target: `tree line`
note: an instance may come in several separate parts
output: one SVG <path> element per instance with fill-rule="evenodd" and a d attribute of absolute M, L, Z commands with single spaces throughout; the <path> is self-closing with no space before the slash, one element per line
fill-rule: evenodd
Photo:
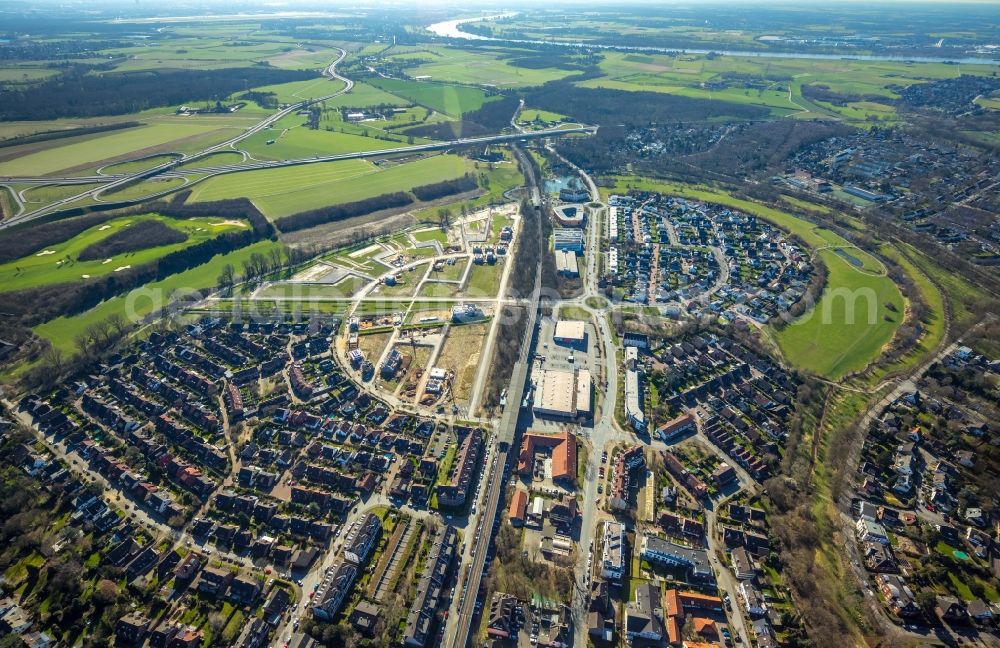
<path fill-rule="evenodd" d="M 402 192 L 393 192 L 384 194 L 358 201 L 329 206 L 298 213 L 278 219 L 275 222 L 279 230 L 286 233 L 309 228 L 328 223 L 364 215 L 385 209 L 400 207 L 411 204 L 414 200 L 409 194 Z"/>
<path fill-rule="evenodd" d="M 478 185 L 476 178 L 472 175 L 468 173 L 459 178 L 420 186 L 412 188 L 412 192 L 417 199 L 423 201 L 428 201 L 476 189 Z"/>
<path fill-rule="evenodd" d="M 160 246 L 182 243 L 188 239 L 188 234 L 172 228 L 157 220 L 148 220 L 134 223 L 107 237 L 86 247 L 78 254 L 77 259 L 81 261 L 109 258 L 118 254 L 137 251 Z"/>
<path fill-rule="evenodd" d="M 137 72 L 93 74 L 91 66 L 74 65 L 61 74 L 37 84 L 14 90 L 6 88 L 0 91 L 0 120 L 12 121 L 127 114 L 157 107 L 179 105 L 190 102 L 221 99 L 245 88 L 298 81 L 315 78 L 315 72 L 277 69 L 266 66 L 209 70 L 153 70 Z"/>
<path fill-rule="evenodd" d="M 40 142 L 91 134 L 131 128 L 142 125 L 141 122 L 133 121 L 79 127 L 60 130 L 47 131 L 0 140 L 0 148 Z"/>

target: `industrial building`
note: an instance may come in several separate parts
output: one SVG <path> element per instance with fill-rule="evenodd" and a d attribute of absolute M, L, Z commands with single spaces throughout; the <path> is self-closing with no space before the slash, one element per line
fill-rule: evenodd
<path fill-rule="evenodd" d="M 571 278 L 575 278 L 579 276 L 579 270 L 576 253 L 571 251 L 555 249 L 554 253 L 556 269 L 558 274 Z"/>
<path fill-rule="evenodd" d="M 536 383 L 536 393 L 532 412 L 539 416 L 574 418 L 591 415 L 593 386 L 590 371 L 585 369 L 578 369 L 574 371 L 544 370 Z"/>
<path fill-rule="evenodd" d="M 582 321 L 572 320 L 561 320 L 556 323 L 553 338 L 557 344 L 579 348 L 586 348 L 586 341 L 587 337 L 586 328 L 586 323 Z"/>

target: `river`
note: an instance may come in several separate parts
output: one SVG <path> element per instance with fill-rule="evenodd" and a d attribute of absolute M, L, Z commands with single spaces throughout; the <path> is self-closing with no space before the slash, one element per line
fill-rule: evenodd
<path fill-rule="evenodd" d="M 478 41 L 488 41 L 518 44 L 539 45 L 654 53 L 716 54 L 725 56 L 786 59 L 841 60 L 930 63 L 948 63 L 968 65 L 982 65 L 999 66 L 1000 61 L 991 59 L 971 57 L 959 58 L 933 57 L 914 57 L 879 55 L 801 53 L 679 48 L 670 48 L 616 45 L 590 42 L 555 41 L 495 38 L 469 33 L 460 29 L 460 25 L 517 15 L 515 12 L 489 16 L 451 20 L 428 25 L 427 30 L 436 35 L 444 37 Z"/>

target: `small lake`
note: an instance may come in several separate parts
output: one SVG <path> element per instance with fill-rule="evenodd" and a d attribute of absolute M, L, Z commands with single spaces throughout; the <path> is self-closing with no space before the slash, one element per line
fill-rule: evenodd
<path fill-rule="evenodd" d="M 554 193 L 558 193 L 561 189 L 575 187 L 579 185 L 579 179 L 574 176 L 565 176 L 563 177 L 548 178 L 544 180 L 544 188 L 545 192 L 550 194 Z"/>

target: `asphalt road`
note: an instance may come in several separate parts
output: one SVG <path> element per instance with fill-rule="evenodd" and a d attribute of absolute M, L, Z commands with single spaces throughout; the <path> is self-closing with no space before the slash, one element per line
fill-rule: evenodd
<path fill-rule="evenodd" d="M 0 229 L 16 226 L 52 213 L 74 202 L 87 197 L 100 201 L 102 194 L 133 182 L 152 177 L 181 178 L 200 173 L 207 174 L 195 181 L 135 200 L 121 201 L 122 205 L 141 202 L 174 192 L 211 177 L 236 172 L 385 156 L 419 152 L 444 150 L 489 144 L 508 143 L 522 140 L 561 136 L 577 133 L 594 133 L 594 127 L 556 129 L 501 135 L 466 138 L 373 151 L 363 151 L 333 155 L 324 155 L 286 160 L 243 163 L 190 169 L 183 173 L 172 171 L 177 165 L 189 163 L 219 151 L 229 149 L 239 142 L 271 125 L 286 116 L 307 106 L 350 92 L 355 82 L 336 73 L 335 68 L 347 54 L 341 49 L 341 56 L 323 72 L 327 77 L 345 82 L 345 87 L 334 93 L 288 106 L 226 141 L 189 155 L 183 156 L 147 170 L 128 175 L 62 178 L 14 177 L 4 178 L 0 185 L 31 183 L 36 184 L 78 184 L 85 180 L 102 182 L 100 187 L 76 194 L 29 212 L 22 212 L 0 223 Z"/>
<path fill-rule="evenodd" d="M 331 79 L 345 82 L 345 87 L 338 91 L 325 96 L 304 101 L 287 107 L 271 115 L 230 139 L 193 154 L 183 156 L 147 170 L 121 177 L 97 188 L 61 200 L 34 211 L 18 215 L 0 223 L 0 229 L 23 223 L 56 211 L 61 207 L 87 196 L 96 197 L 103 192 L 143 178 L 151 177 L 169 170 L 180 164 L 196 160 L 218 151 L 229 148 L 233 145 L 268 127 L 284 117 L 312 104 L 327 100 L 351 91 L 354 85 L 353 81 L 336 73 L 336 67 L 347 55 L 346 51 L 338 48 L 341 54 L 326 69 L 323 74 Z"/>

